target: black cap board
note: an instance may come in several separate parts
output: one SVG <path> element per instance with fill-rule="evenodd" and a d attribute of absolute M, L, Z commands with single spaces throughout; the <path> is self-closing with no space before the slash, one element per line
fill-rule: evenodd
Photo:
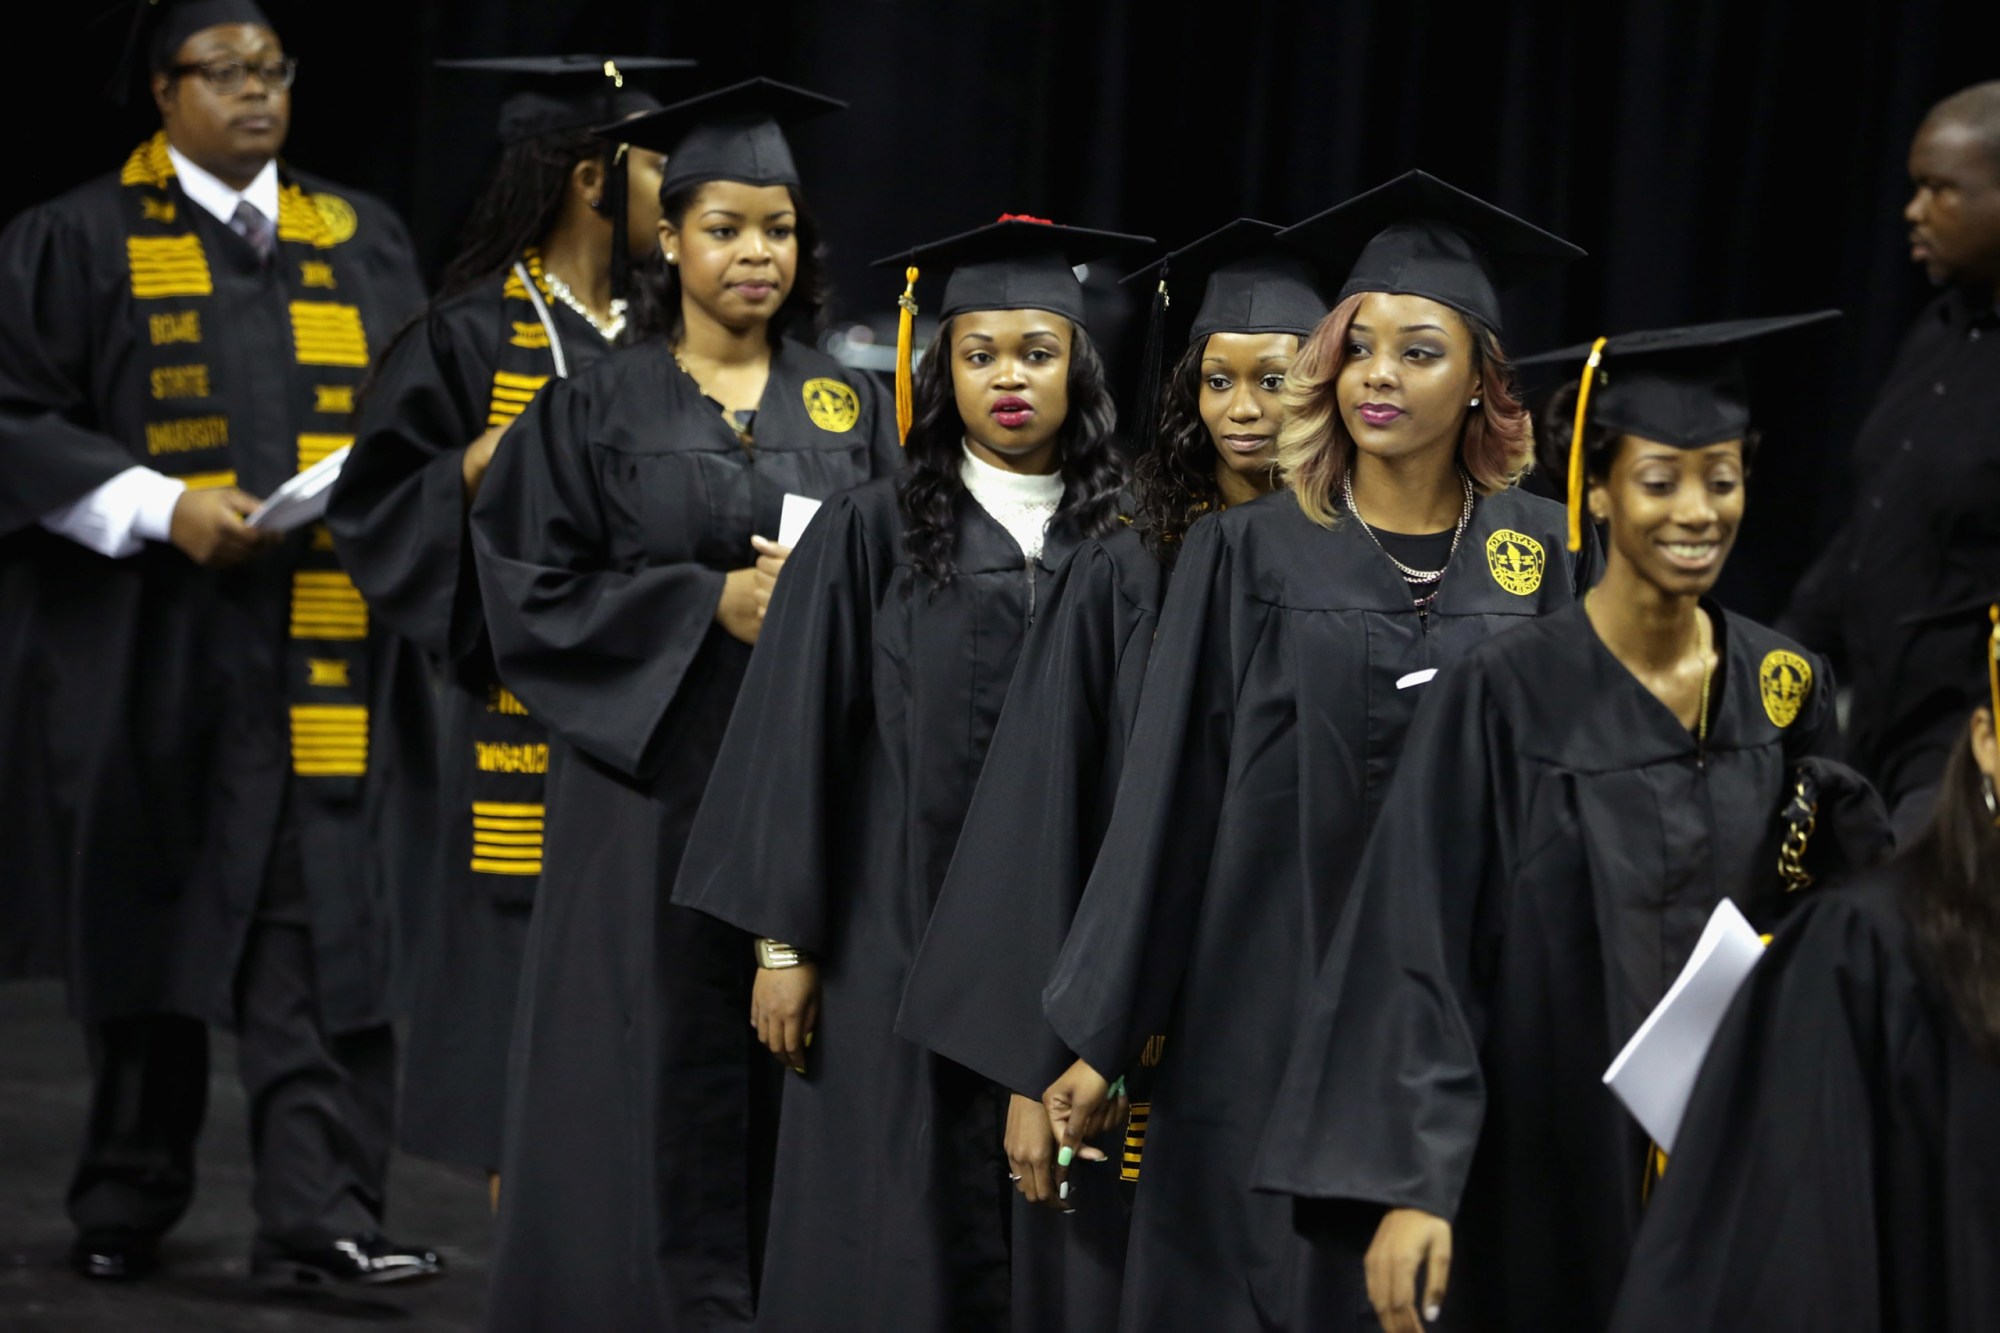
<path fill-rule="evenodd" d="M 1616 433 L 1636 435 L 1681 448 L 1696 448 L 1742 437 L 1751 421 L 1744 360 L 1765 338 L 1838 319 L 1841 311 L 1830 309 L 1810 313 L 1626 333 L 1602 340 L 1587 418 Z M 1580 344 L 1519 359 L 1516 366 L 1561 366 L 1576 374 L 1585 373 L 1595 345 Z"/>
<path fill-rule="evenodd" d="M 1148 250 L 1154 243 L 1150 237 L 1061 225 L 1023 215 L 1009 214 L 990 224 L 874 261 L 877 267 L 895 264 L 950 270 L 937 312 L 940 320 L 968 310 L 1038 309 L 1060 314 L 1081 326 L 1086 322 L 1082 287 L 1074 272 L 1075 265 L 1102 258 L 1126 261 Z"/>
<path fill-rule="evenodd" d="M 445 59 L 434 62 L 439 69 L 519 77 L 530 85 L 505 99 L 499 113 L 498 138 L 506 145 L 543 135 L 583 130 L 661 108 L 661 102 L 649 93 L 627 85 L 629 76 L 669 69 L 692 68 L 694 60 L 630 55 L 573 54 L 552 56 Z"/>
<path fill-rule="evenodd" d="M 1319 290 L 1321 279 L 1316 267 L 1277 238 L 1281 229 L 1273 224 L 1242 217 L 1186 245 L 1124 279 L 1129 284 L 1152 281 L 1167 289 L 1170 310 L 1173 290 L 1202 293 L 1193 311 L 1186 341 L 1190 343 L 1217 332 L 1309 334 L 1328 313 L 1328 303 Z"/>
<path fill-rule="evenodd" d="M 1283 230 L 1280 238 L 1319 261 L 1326 272 L 1347 272 L 1336 301 L 1365 291 L 1415 295 L 1438 301 L 1499 331 L 1501 324 L 1500 292 L 1547 273 L 1585 254 L 1580 248 L 1424 171 L 1411 171 Z"/>
<path fill-rule="evenodd" d="M 156 71 L 165 69 L 188 38 L 210 27 L 243 24 L 274 28 L 264 11 L 252 0 L 166 0 L 141 0 L 140 8 L 153 10 L 152 33 L 148 47 L 150 68 Z"/>
<path fill-rule="evenodd" d="M 129 0 L 125 5 L 113 8 L 102 17 L 109 18 L 124 8 L 130 10 L 129 22 L 106 94 L 119 105 L 126 105 L 137 80 L 139 56 L 145 52 L 147 71 L 164 71 L 173 64 L 178 51 L 190 36 L 213 26 L 248 24 L 275 30 L 266 13 L 252 0 Z"/>
<path fill-rule="evenodd" d="M 689 99 L 636 118 L 599 127 L 599 136 L 658 151 L 668 155 L 661 190 L 666 194 L 687 185 L 712 180 L 729 180 L 757 186 L 798 186 L 801 182 L 784 129 L 844 108 L 848 103 L 771 79 L 755 78 Z"/>
<path fill-rule="evenodd" d="M 1699 448 L 1743 437 L 1751 422 L 1745 358 L 1772 336 L 1836 320 L 1842 312 L 1828 309 L 1808 313 L 1624 333 L 1519 359 L 1517 367 L 1561 366 L 1578 375 L 1579 385 L 1572 432 L 1568 482 L 1571 551 L 1581 549 L 1586 427 L 1593 421 L 1618 435 L 1631 434 L 1680 448 Z"/>

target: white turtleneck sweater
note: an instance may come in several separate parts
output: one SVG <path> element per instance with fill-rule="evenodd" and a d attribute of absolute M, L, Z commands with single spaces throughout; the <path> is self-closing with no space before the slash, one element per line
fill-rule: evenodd
<path fill-rule="evenodd" d="M 1029 475 L 1013 473 L 983 462 L 965 445 L 960 475 L 975 501 L 1010 534 L 1029 560 L 1040 559 L 1046 530 L 1060 504 L 1065 482 L 1060 472 L 1044 475 Z"/>

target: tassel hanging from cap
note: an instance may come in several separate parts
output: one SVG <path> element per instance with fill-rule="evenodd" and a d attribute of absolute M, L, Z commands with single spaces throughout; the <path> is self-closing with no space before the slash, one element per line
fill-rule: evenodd
<path fill-rule="evenodd" d="M 2000 743 L 2000 602 L 1989 607 L 1989 618 L 1993 626 L 1988 643 L 1988 657 L 1990 704 L 1993 714 L 1996 743 Z"/>
<path fill-rule="evenodd" d="M 1573 426 L 1567 483 L 1568 550 L 1574 553 L 1582 551 L 1585 464 L 1584 441 L 1589 397 L 1596 379 L 1607 337 L 1600 336 L 1593 342 L 1579 386 Z"/>
<path fill-rule="evenodd" d="M 1160 277 L 1150 301 L 1140 359 L 1134 406 L 1137 424 L 1131 434 L 1131 458 L 1135 460 L 1149 454 L 1157 445 L 1163 405 L 1166 313 L 1170 304 L 1167 282 L 1167 268 L 1163 262 Z"/>
<path fill-rule="evenodd" d="M 917 307 L 914 297 L 914 284 L 919 276 L 918 267 L 906 267 L 906 289 L 898 299 L 899 308 L 895 372 L 895 406 L 899 443 L 906 443 L 913 421 L 913 357 L 914 323 Z"/>
<path fill-rule="evenodd" d="M 612 228 L 612 244 L 610 260 L 610 292 L 613 300 L 630 299 L 632 270 L 628 229 L 628 209 L 629 186 L 628 145 L 621 143 L 611 147 L 604 158 L 605 180 L 603 211 L 608 215 Z"/>

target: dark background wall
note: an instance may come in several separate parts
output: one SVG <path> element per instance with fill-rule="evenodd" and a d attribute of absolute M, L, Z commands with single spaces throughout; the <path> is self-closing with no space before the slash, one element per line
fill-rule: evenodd
<path fill-rule="evenodd" d="M 289 157 L 401 208 L 435 269 L 485 168 L 498 90 L 427 70 L 435 56 L 606 49 L 698 57 L 703 67 L 657 89 L 666 97 L 761 72 L 849 99 L 853 110 L 797 136 L 808 187 L 831 242 L 841 318 L 887 318 L 899 283 L 866 260 L 1013 211 L 1152 234 L 1176 244 L 1241 213 L 1284 223 L 1418 165 L 1582 243 L 1592 260 L 1513 303 L 1507 341 L 1518 352 L 1628 327 L 1841 305 L 1850 316 L 1837 333 L 1800 343 L 1808 356 L 1765 373 L 1767 444 L 1726 598 L 1751 614 L 1772 615 L 1845 501 L 1840 471 L 1853 430 L 1926 286 L 1905 255 L 1903 155 L 1926 107 L 1950 90 L 2000 73 L 1993 0 L 1872 0 L 1853 8 L 1812 0 L 1645 0 L 1600 6 L 1548 0 L 1478 6 L 1204 0 L 856 0 L 641 3 L 629 0 L 426 0 L 311 5 L 265 0 L 290 50 L 302 59 Z M 93 0 L 44 15 L 48 29 L 2 94 L 12 135 L 0 184 L 0 217 L 116 164 L 152 123 L 143 102 L 121 113 L 96 97 L 123 19 L 94 24 Z"/>

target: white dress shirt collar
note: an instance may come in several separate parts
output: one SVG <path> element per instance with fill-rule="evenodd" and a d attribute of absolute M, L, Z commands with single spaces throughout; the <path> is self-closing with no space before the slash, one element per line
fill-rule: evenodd
<path fill-rule="evenodd" d="M 246 189 L 239 192 L 196 164 L 169 144 L 168 154 L 184 191 L 189 199 L 227 225 L 233 219 L 239 202 L 246 201 L 274 224 L 278 219 L 280 187 L 275 159 L 268 161 Z"/>

